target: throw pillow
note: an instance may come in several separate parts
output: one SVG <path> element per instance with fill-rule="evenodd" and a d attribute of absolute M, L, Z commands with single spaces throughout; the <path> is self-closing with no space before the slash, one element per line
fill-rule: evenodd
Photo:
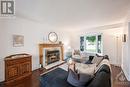
<path fill-rule="evenodd" d="M 80 55 L 80 50 L 74 50 L 74 54 L 72 55 Z"/>
<path fill-rule="evenodd" d="M 95 70 L 96 65 L 94 64 L 87 64 L 89 65 L 81 63 L 76 63 L 75 66 L 77 72 L 75 72 L 71 70 L 69 70 L 69 72 L 67 80 L 70 84 L 77 87 L 78 86 L 79 87 L 83 87 L 86 83 L 87 85 L 87 81 L 88 82 L 93 78 Z"/>
<path fill-rule="evenodd" d="M 92 64 L 90 60 L 89 60 L 84 63 L 86 64 Z"/>
<path fill-rule="evenodd" d="M 96 67 L 96 64 L 85 64 L 81 63 L 77 63 L 76 62 L 75 67 L 79 74 L 80 72 L 82 74 L 83 73 L 89 75 L 93 75 L 95 71 Z"/>
<path fill-rule="evenodd" d="M 89 60 L 86 61 L 85 64 L 93 64 L 92 61 L 94 57 L 95 56 L 89 56 Z"/>

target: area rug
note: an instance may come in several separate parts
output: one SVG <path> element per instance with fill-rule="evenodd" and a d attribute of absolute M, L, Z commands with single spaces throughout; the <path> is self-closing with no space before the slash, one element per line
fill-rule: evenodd
<path fill-rule="evenodd" d="M 40 78 L 40 84 L 41 86 L 39 87 L 72 87 L 74 86 L 70 86 L 68 82 L 67 84 L 67 80 L 68 72 L 60 68 L 57 68 L 47 73 L 43 74 Z"/>
<path fill-rule="evenodd" d="M 130 87 L 130 83 L 126 78 L 124 73 L 121 69 L 120 67 L 120 73 L 119 71 L 117 75 L 116 75 L 114 83 L 114 87 Z M 119 69 L 119 67 L 114 68 L 117 69 Z"/>
<path fill-rule="evenodd" d="M 121 82 L 126 82 L 127 80 L 122 70 L 118 75 L 117 73 L 116 79 L 115 77 L 116 81 Z"/>

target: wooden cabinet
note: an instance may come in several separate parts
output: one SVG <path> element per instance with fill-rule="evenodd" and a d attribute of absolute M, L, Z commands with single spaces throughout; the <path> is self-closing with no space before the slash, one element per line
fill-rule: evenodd
<path fill-rule="evenodd" d="M 25 77 L 31 74 L 32 68 L 31 55 L 27 54 L 15 54 L 17 55 L 12 55 L 5 58 L 5 81 L 7 82 L 14 81 L 21 78 Z"/>

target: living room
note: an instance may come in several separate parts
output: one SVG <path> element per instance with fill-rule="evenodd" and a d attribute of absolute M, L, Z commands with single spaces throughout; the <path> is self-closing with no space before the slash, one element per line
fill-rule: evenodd
<path fill-rule="evenodd" d="M 68 55 L 67 55 L 68 52 L 72 53 L 72 55 L 68 56 L 73 56 L 73 53 L 73 51 L 77 50 L 81 53 L 85 53 L 89 56 L 92 56 L 99 52 L 95 52 L 91 54 L 87 53 L 86 48 L 87 50 L 86 41 L 82 42 L 84 43 L 84 51 L 81 50 L 81 37 L 87 38 L 87 36 L 94 36 L 97 38 L 101 34 L 101 43 L 99 55 L 101 56 L 108 55 L 110 64 L 116 67 L 120 67 L 126 79 L 130 82 L 130 66 L 129 61 L 130 53 L 129 55 L 130 48 L 129 44 L 130 44 L 130 2 L 129 0 L 113 0 L 115 1 L 109 0 L 85 0 L 81 1 L 77 0 L 23 0 L 14 0 L 14 13 L 9 16 L 11 14 L 4 14 L 3 16 L 1 12 L 0 27 L 1 25 L 0 32 L 0 38 L 1 42 L 0 53 L 0 83 L 6 80 L 5 75 L 6 77 L 5 64 L 5 58 L 8 56 L 18 54 L 26 53 L 31 55 L 31 67 L 32 65 L 31 71 L 33 72 L 38 69 L 44 67 L 44 59 L 45 58 L 40 58 L 39 44 L 60 44 L 64 48 L 60 50 L 61 55 L 63 50 L 63 58 L 60 58 L 60 60 L 66 60 Z M 56 41 L 52 42 L 49 37 L 50 33 L 54 33 L 56 36 Z M 22 38 L 22 43 L 18 44 L 15 40 L 15 36 L 17 38 Z M 123 86 L 124 87 L 130 87 L 127 82 L 127 86 Z M 123 87 L 122 86 L 113 86 L 115 87 Z M 54 40 L 53 36 L 51 40 Z M 94 45 L 98 46 L 97 43 Z M 6 87 L 11 87 L 10 85 Z M 40 49 L 44 49 L 43 47 Z M 26 87 L 25 85 L 22 87 Z M 15 86 L 18 87 L 20 86 Z M 34 87 L 36 86 L 31 86 Z M 43 57 L 43 53 L 42 56 Z"/>

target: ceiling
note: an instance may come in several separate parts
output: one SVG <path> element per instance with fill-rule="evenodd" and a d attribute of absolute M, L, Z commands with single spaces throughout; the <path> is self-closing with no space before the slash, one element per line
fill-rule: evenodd
<path fill-rule="evenodd" d="M 45 24 L 47 24 L 51 26 L 59 28 L 72 29 L 82 29 L 90 27 L 100 26 L 105 25 L 121 22 L 126 15 L 130 4 L 130 0 L 15 0 L 16 2 L 16 16 L 17 16 L 38 22 Z"/>

